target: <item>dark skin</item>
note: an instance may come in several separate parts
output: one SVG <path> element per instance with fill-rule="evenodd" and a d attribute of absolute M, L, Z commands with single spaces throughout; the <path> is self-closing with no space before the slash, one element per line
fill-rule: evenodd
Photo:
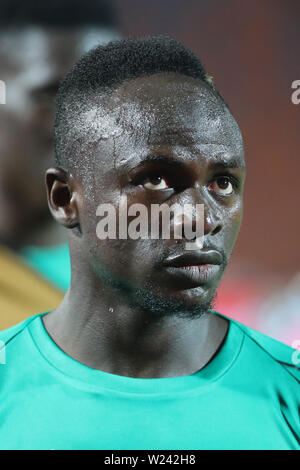
<path fill-rule="evenodd" d="M 222 102 L 207 85 L 199 80 L 176 74 L 158 74 L 148 77 L 140 77 L 119 86 L 105 107 L 96 96 L 93 105 L 102 116 L 105 110 L 107 119 L 98 121 L 92 111 L 86 119 L 86 127 L 97 131 L 99 138 L 88 157 L 82 153 L 82 170 L 49 168 L 46 178 L 50 210 L 57 221 L 69 229 L 72 276 L 71 286 L 62 303 L 56 310 L 42 317 L 47 331 L 60 348 L 76 360 L 92 368 L 115 374 L 139 378 L 177 377 L 191 374 L 206 366 L 222 345 L 228 330 L 228 321 L 208 311 L 232 251 L 242 221 L 242 198 L 245 173 L 245 166 L 242 139 L 236 122 Z M 99 240 L 96 235 L 96 208 L 100 203 L 110 202 L 117 210 L 121 195 L 127 195 L 128 204 L 141 203 L 150 209 L 151 204 L 174 203 L 204 204 L 205 210 L 203 252 L 216 252 L 222 261 L 208 280 L 197 281 L 165 268 L 163 260 L 185 252 L 185 240 L 166 239 L 152 240 Z"/>

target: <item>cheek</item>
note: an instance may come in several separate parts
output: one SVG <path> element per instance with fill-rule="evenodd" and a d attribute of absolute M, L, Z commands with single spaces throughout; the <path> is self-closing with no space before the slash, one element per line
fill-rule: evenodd
<path fill-rule="evenodd" d="M 130 239 L 128 235 L 126 239 L 118 239 L 119 235 L 119 215 L 118 206 L 112 203 L 112 207 L 115 211 L 115 223 L 112 231 L 112 235 L 104 240 L 99 231 L 103 229 L 102 221 L 108 222 L 107 216 L 96 216 L 97 205 L 87 204 L 81 208 L 81 225 L 83 236 L 82 241 L 89 256 L 92 263 L 114 277 L 130 280 L 137 283 L 150 276 L 154 266 L 163 248 L 162 240 L 156 240 Z M 131 218 L 127 216 L 127 223 L 126 228 L 128 228 Z M 107 224 L 104 231 L 108 230 Z"/>
<path fill-rule="evenodd" d="M 243 215 L 243 204 L 242 200 L 241 200 L 233 207 L 230 213 L 230 216 L 232 223 L 234 226 L 239 228 L 241 224 Z"/>
<path fill-rule="evenodd" d="M 144 284 L 145 280 L 152 277 L 153 261 L 153 252 L 150 248 L 149 244 L 142 240 L 126 240 L 98 240 L 96 245 L 89 249 L 90 262 L 96 267 L 96 271 L 104 273 L 109 277 L 116 280 L 123 280 L 128 282 L 133 285 L 140 285 Z"/>
<path fill-rule="evenodd" d="M 224 224 L 223 228 L 225 247 L 231 251 L 232 250 L 239 232 L 242 220 L 243 214 L 243 206 L 242 201 L 237 204 L 228 212 L 224 216 Z"/>

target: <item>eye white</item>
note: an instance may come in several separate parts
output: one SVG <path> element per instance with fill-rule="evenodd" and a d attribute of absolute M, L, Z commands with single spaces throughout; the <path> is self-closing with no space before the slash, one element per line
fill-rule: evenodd
<path fill-rule="evenodd" d="M 148 181 L 143 184 L 143 185 L 146 189 L 157 190 L 167 189 L 168 187 L 167 183 L 165 179 L 161 177 L 159 177 L 157 178 L 161 180 L 156 183 L 155 183 L 149 179 Z"/>
<path fill-rule="evenodd" d="M 227 188 L 220 188 L 219 184 L 217 179 L 211 186 L 211 189 L 218 193 L 222 195 L 229 195 L 233 193 L 233 187 L 232 183 L 228 180 L 226 180 L 227 186 Z"/>

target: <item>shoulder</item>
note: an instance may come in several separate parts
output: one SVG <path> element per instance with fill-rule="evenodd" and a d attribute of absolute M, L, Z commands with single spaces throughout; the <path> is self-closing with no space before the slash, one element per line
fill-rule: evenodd
<path fill-rule="evenodd" d="M 38 314 L 31 316 L 26 319 L 23 321 L 7 329 L 0 331 L 0 345 L 8 345 L 12 340 L 20 335 L 28 326 L 33 320 L 42 315 L 43 314 Z"/>
<path fill-rule="evenodd" d="M 241 330 L 242 330 L 245 336 L 248 340 L 247 344 L 251 344 L 252 350 L 259 352 L 268 357 L 272 362 L 276 363 L 282 367 L 297 380 L 300 381 L 300 350 L 295 349 L 271 337 L 245 325 L 237 321 L 223 315 L 217 312 L 213 312 L 232 322 Z"/>

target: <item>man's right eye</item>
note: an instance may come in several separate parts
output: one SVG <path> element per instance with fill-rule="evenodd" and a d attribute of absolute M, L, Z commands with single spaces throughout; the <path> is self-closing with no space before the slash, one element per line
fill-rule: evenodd
<path fill-rule="evenodd" d="M 165 178 L 161 176 L 153 176 L 146 178 L 142 183 L 143 187 L 147 189 L 154 190 L 160 190 L 169 189 L 170 187 L 166 179 L 167 178 Z"/>

